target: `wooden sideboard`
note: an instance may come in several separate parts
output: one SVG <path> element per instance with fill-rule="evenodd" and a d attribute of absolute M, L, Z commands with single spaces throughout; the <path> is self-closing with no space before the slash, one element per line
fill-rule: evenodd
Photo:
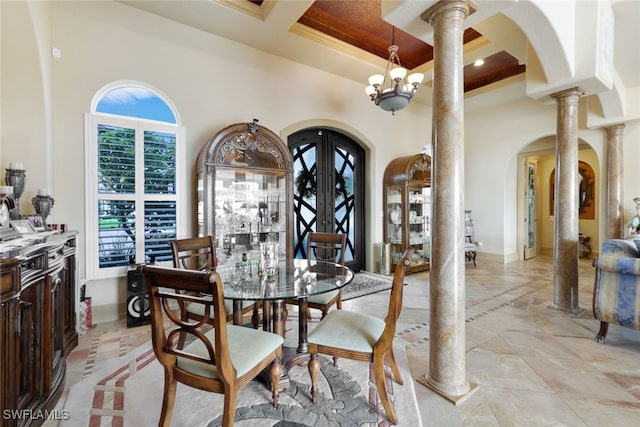
<path fill-rule="evenodd" d="M 76 232 L 68 232 L 60 234 L 48 234 L 38 235 L 1 245 L 0 250 L 0 426 L 35 426 L 43 424 L 47 415 L 57 415 L 53 410 L 63 390 L 66 371 L 65 358 L 78 342 L 76 326 Z"/>

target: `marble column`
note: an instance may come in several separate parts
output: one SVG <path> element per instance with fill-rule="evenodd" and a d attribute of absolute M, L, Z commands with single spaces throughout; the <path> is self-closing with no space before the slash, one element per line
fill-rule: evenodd
<path fill-rule="evenodd" d="M 464 104 L 463 75 L 463 35 L 465 18 L 476 9 L 470 1 L 449 0 L 439 2 L 422 14 L 421 18 L 433 26 L 434 32 L 433 143 L 432 170 L 432 211 L 433 219 L 430 282 L 430 340 L 429 371 L 419 381 L 453 403 L 458 404 L 476 390 L 477 386 L 469 383 L 466 378 L 465 315 L 464 202 Z"/>
<path fill-rule="evenodd" d="M 557 104 L 556 168 L 555 180 L 554 221 L 554 283 L 553 308 L 574 313 L 581 311 L 578 300 L 578 269 L 579 247 L 578 164 L 578 100 L 585 93 L 578 87 L 552 94 Z"/>
<path fill-rule="evenodd" d="M 607 232 L 606 239 L 624 238 L 625 232 L 625 225 L 623 219 L 622 185 L 623 169 L 623 134 L 624 124 L 620 124 L 610 126 L 606 128 L 607 142 L 607 184 L 606 199 L 607 215 Z"/>

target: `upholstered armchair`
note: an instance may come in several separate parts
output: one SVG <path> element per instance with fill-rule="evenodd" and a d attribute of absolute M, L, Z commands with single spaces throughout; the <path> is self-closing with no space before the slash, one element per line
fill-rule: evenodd
<path fill-rule="evenodd" d="M 603 342 L 607 333 L 609 323 L 640 330 L 640 240 L 611 239 L 603 243 L 600 256 L 594 259 L 592 264 L 596 268 L 593 298 L 593 310 L 595 318 L 601 321 L 599 332 L 594 339 L 598 342 Z"/>

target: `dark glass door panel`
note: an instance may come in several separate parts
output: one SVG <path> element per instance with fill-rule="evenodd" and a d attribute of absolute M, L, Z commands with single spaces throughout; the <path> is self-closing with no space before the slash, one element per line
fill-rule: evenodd
<path fill-rule="evenodd" d="M 334 131 L 323 129 L 307 129 L 290 136 L 289 145 L 294 161 L 294 252 L 297 257 L 305 257 L 306 242 L 309 232 L 334 232 L 347 234 L 347 250 L 345 256 L 345 263 L 356 271 L 363 270 L 366 244 L 363 231 L 365 226 L 363 213 L 364 199 L 364 151 L 356 142 L 345 136 Z"/>

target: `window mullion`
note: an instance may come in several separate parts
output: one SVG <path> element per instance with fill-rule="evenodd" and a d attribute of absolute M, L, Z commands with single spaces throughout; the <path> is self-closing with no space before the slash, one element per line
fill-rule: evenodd
<path fill-rule="evenodd" d="M 144 157 L 144 133 L 145 129 L 143 124 L 136 125 L 135 148 L 135 196 L 136 238 L 136 259 L 146 261 L 145 256 L 145 203 L 146 197 L 144 185 L 145 178 Z"/>

